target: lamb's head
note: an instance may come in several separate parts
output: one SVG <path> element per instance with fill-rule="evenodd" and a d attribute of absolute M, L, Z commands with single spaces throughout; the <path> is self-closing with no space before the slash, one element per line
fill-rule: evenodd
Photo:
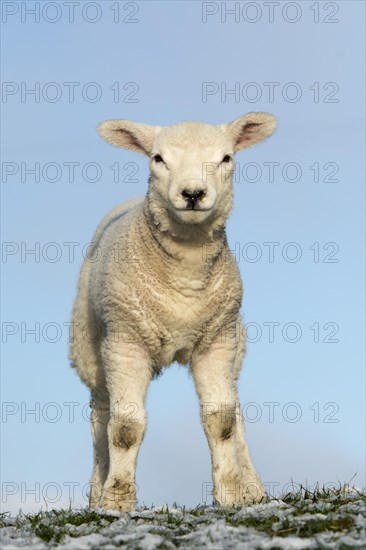
<path fill-rule="evenodd" d="M 150 182 L 148 194 L 149 211 L 155 223 L 164 231 L 168 231 L 182 238 L 198 227 L 207 233 L 224 226 L 233 204 L 232 178 L 234 169 L 234 155 L 237 151 L 260 142 L 274 132 L 276 125 L 275 117 L 267 113 L 249 113 L 227 124 L 215 125 L 197 122 L 184 122 L 165 127 L 153 126 L 122 120 L 111 120 L 102 123 L 99 128 L 102 137 L 115 146 L 126 148 L 148 155 L 150 159 Z"/>

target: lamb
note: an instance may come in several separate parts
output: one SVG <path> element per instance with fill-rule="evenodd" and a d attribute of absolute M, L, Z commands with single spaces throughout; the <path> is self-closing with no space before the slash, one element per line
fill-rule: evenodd
<path fill-rule="evenodd" d="M 210 449 L 215 500 L 219 505 L 226 506 L 260 501 L 265 495 L 265 490 L 252 463 L 245 439 L 237 383 L 245 350 L 245 335 L 239 311 L 242 299 L 242 284 L 238 267 L 227 243 L 225 225 L 233 205 L 234 152 L 260 142 L 274 132 L 277 122 L 273 114 L 251 112 L 227 124 L 217 125 L 198 122 L 183 122 L 163 128 L 124 120 L 112 120 L 101 123 L 99 130 L 102 137 L 111 144 L 147 155 L 151 161 L 147 196 L 125 202 L 114 208 L 100 223 L 93 238 L 93 244 L 82 266 L 73 312 L 73 336 L 70 348 L 72 365 L 91 392 L 91 424 L 93 440 L 93 471 L 90 486 L 90 506 L 132 512 L 136 504 L 135 472 L 138 452 L 144 436 L 147 421 L 145 403 L 149 383 L 155 375 L 174 361 L 189 366 L 200 402 L 201 418 Z"/>

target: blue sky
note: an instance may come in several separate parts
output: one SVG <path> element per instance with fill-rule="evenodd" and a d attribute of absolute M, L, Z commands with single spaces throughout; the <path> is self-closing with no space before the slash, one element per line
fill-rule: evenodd
<path fill-rule="evenodd" d="M 2 2 L 2 278 L 2 490 L 3 510 L 37 510 L 41 506 L 67 506 L 72 486 L 75 506 L 87 504 L 82 494 L 91 474 L 92 450 L 88 420 L 88 392 L 68 366 L 68 325 L 83 252 L 101 218 L 114 204 L 147 191 L 147 160 L 140 155 L 110 147 L 99 138 L 95 126 L 106 118 L 124 118 L 162 126 L 189 119 L 218 123 L 229 121 L 249 111 L 269 111 L 278 117 L 279 129 L 269 141 L 238 154 L 234 209 L 228 225 L 228 238 L 239 263 L 245 290 L 243 312 L 250 340 L 240 383 L 240 394 L 247 421 L 247 436 L 254 461 L 263 481 L 280 493 L 291 481 L 304 484 L 345 482 L 353 477 L 357 486 L 365 485 L 364 462 L 364 160 L 364 4 L 360 2 L 302 2 L 273 5 L 273 15 L 264 2 L 226 2 L 226 9 L 237 9 L 236 15 L 227 13 L 221 2 L 102 2 L 81 2 L 75 8 L 73 23 L 65 2 Z M 200 424 L 198 402 L 186 367 L 173 366 L 151 385 L 148 400 L 148 429 L 140 452 L 137 474 L 139 503 L 195 505 L 206 500 L 205 485 L 211 479 L 208 447 Z"/>

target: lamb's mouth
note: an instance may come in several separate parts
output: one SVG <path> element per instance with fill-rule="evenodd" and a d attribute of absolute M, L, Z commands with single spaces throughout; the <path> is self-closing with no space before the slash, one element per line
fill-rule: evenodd
<path fill-rule="evenodd" d="M 207 207 L 197 207 L 196 205 L 192 204 L 186 204 L 188 205 L 182 208 L 175 207 L 175 210 L 181 212 L 207 212 L 212 210 L 213 208 L 213 206 Z"/>
<path fill-rule="evenodd" d="M 209 218 L 213 216 L 215 210 L 214 206 L 209 207 L 195 206 L 194 208 L 184 207 L 175 207 L 171 212 L 172 216 L 181 223 L 195 224 L 199 224 L 205 222 Z"/>
<path fill-rule="evenodd" d="M 191 205 L 188 204 L 185 208 L 175 208 L 180 212 L 208 212 L 213 209 L 211 205 L 209 208 L 203 208 L 201 207 L 197 208 L 197 206 Z"/>

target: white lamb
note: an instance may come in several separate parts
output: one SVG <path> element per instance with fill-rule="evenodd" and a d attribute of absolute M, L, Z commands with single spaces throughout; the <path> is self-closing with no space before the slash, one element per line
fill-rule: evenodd
<path fill-rule="evenodd" d="M 245 350 L 245 339 L 239 311 L 242 299 L 242 285 L 239 270 L 227 244 L 225 225 L 233 205 L 233 187 L 234 153 L 259 142 L 273 133 L 276 126 L 275 117 L 266 113 L 249 113 L 228 124 L 218 125 L 185 121 L 165 128 L 121 120 L 104 121 L 99 128 L 102 137 L 114 145 L 146 154 L 150 160 L 149 188 L 145 198 L 131 200 L 116 207 L 103 219 L 94 236 L 93 246 L 82 267 L 73 313 L 74 337 L 71 346 L 71 359 L 81 378 L 91 391 L 92 425 L 94 464 L 91 481 L 90 506 L 132 511 L 136 504 L 135 474 L 137 457 L 146 427 L 145 401 L 149 384 L 154 375 L 174 361 L 189 364 L 201 405 L 201 417 L 211 453 L 214 496 L 218 504 L 225 506 L 261 501 L 266 492 L 253 466 L 245 440 L 237 383 Z"/>

